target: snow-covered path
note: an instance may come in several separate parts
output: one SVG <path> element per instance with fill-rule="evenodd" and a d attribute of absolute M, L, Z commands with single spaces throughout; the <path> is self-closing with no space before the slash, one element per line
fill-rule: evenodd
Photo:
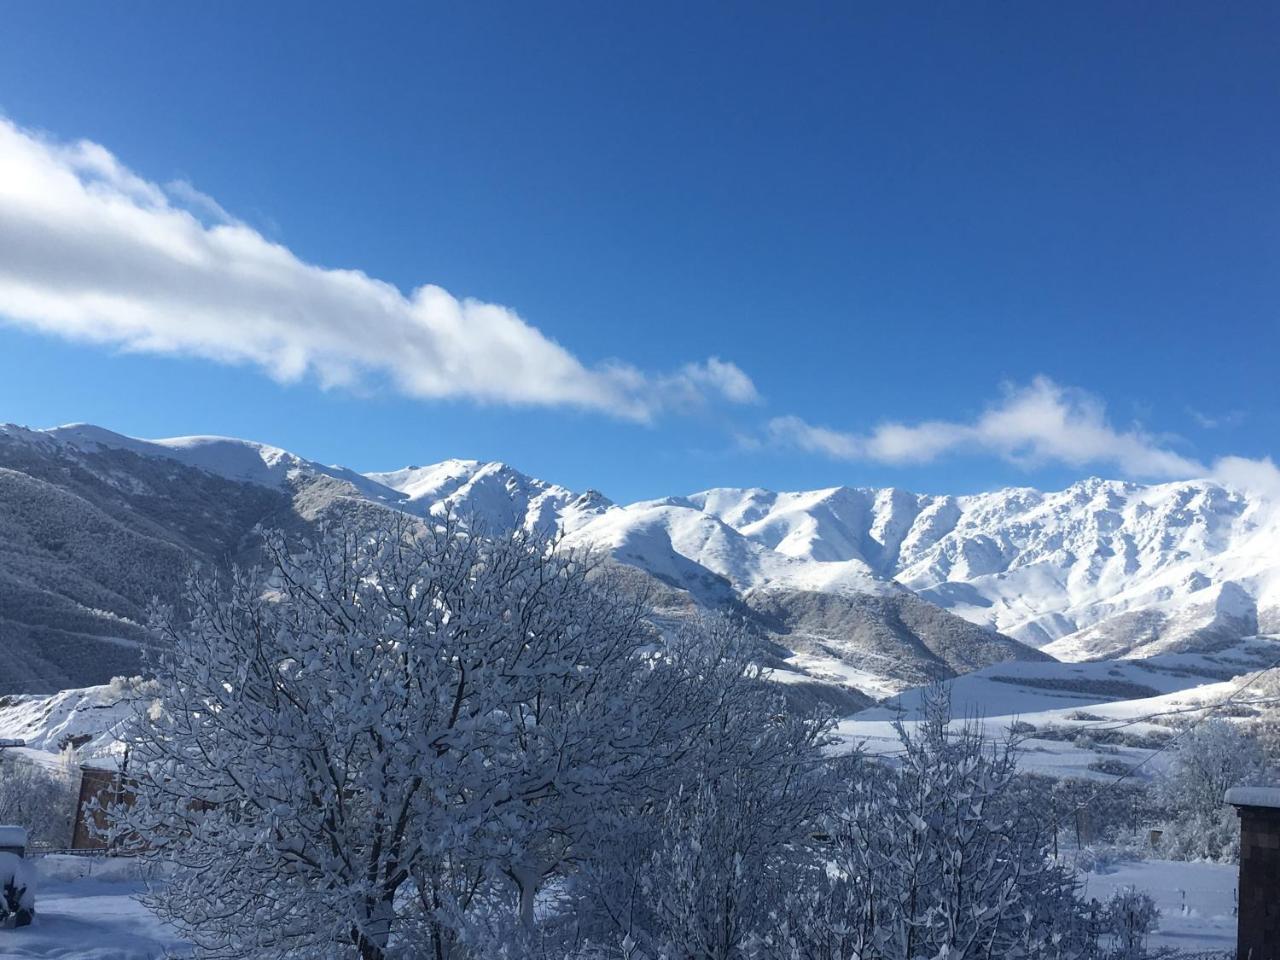
<path fill-rule="evenodd" d="M 34 861 L 41 876 L 37 890 L 36 923 L 17 930 L 0 930 L 0 960 L 27 960 L 31 958 L 67 960 L 151 960 L 182 952 L 185 946 L 169 929 L 134 898 L 145 890 L 145 883 L 136 877 L 136 863 L 62 856 L 50 856 Z"/>

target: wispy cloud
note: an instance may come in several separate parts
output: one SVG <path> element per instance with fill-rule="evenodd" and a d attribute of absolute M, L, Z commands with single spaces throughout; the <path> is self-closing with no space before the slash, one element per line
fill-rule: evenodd
<path fill-rule="evenodd" d="M 810 424 L 795 416 L 773 418 L 765 428 L 770 441 L 839 459 L 872 461 L 893 464 L 930 463 L 945 455 L 961 452 L 991 455 L 1023 465 L 1058 463 L 1073 467 L 1106 466 L 1133 477 L 1164 478 L 1198 476 L 1208 472 L 1203 464 L 1173 450 L 1140 427 L 1119 428 L 1109 421 L 1103 402 L 1084 391 L 1063 387 L 1046 377 L 1037 377 L 1029 385 L 1007 388 L 1002 398 L 971 421 L 932 420 L 913 424 L 885 422 L 863 435 Z"/>
<path fill-rule="evenodd" d="M 1237 410 L 1215 415 L 1206 413 L 1191 407 L 1187 407 L 1187 413 L 1198 426 L 1205 429 L 1222 429 L 1231 428 L 1239 425 L 1245 420 L 1245 412 Z"/>
<path fill-rule="evenodd" d="M 773 417 L 767 424 L 768 439 L 779 446 L 792 446 L 805 452 L 816 453 L 835 459 L 867 459 L 865 438 L 826 427 L 813 425 L 797 416 Z"/>
<path fill-rule="evenodd" d="M 483 402 L 584 408 L 644 422 L 662 412 L 718 400 L 744 404 L 757 400 L 756 387 L 740 368 L 719 358 L 688 364 L 671 373 L 648 373 L 622 361 L 588 365 L 505 306 L 456 297 L 438 286 L 423 285 L 408 293 L 357 270 L 328 269 L 304 261 L 229 214 L 220 204 L 182 180 L 161 187 L 126 168 L 104 147 L 91 142 L 59 143 L 0 119 L 0 321 L 57 336 L 157 354 L 193 355 L 220 362 L 256 365 L 281 381 L 313 376 L 326 386 L 356 386 L 373 376 L 418 399 L 460 397 Z"/>
<path fill-rule="evenodd" d="M 174 179 L 165 184 L 164 191 L 168 200 L 185 206 L 198 217 L 203 217 L 221 224 L 238 224 L 242 223 L 212 197 L 195 188 L 191 183 L 183 179 Z"/>
<path fill-rule="evenodd" d="M 761 402 L 761 398 L 752 380 L 737 365 L 712 356 L 704 362 L 685 365 L 676 376 L 697 392 L 708 390 L 736 403 L 753 404 Z"/>
<path fill-rule="evenodd" d="M 1280 468 L 1268 457 L 1253 459 L 1236 456 L 1227 456 L 1215 461 L 1213 473 L 1214 477 L 1224 483 L 1235 488 L 1248 491 L 1269 500 L 1274 504 L 1280 504 Z"/>

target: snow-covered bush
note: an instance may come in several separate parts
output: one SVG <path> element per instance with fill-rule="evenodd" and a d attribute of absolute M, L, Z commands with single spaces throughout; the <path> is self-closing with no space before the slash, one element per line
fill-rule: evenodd
<path fill-rule="evenodd" d="M 106 687 L 104 699 L 109 702 L 157 695 L 159 691 L 158 685 L 154 680 L 140 676 L 116 676 L 111 678 Z"/>
<path fill-rule="evenodd" d="M 1221 809 L 1208 814 L 1191 811 L 1179 811 L 1160 825 L 1161 835 L 1156 849 L 1160 857 L 1173 860 L 1208 860 L 1229 863 L 1238 861 L 1240 832 L 1239 820 L 1234 810 L 1225 804 Z"/>
<path fill-rule="evenodd" d="M 0 852 L 0 928 L 9 928 L 28 925 L 35 915 L 35 872 L 30 862 L 12 853 Z"/>
<path fill-rule="evenodd" d="M 1105 858 L 1107 849 L 1124 848 L 1140 850 L 1148 844 L 1147 831 L 1163 818 L 1163 808 L 1147 784 L 1136 779 L 1104 781 L 1050 777 L 1038 774 L 1021 774 L 1014 789 L 1019 795 L 1017 802 L 1026 808 L 1038 810 L 1046 823 L 1057 828 L 1058 852 L 1073 851 L 1072 856 L 1082 863 L 1087 863 L 1089 848 L 1098 848 Z"/>
<path fill-rule="evenodd" d="M 1265 768 L 1263 752 L 1256 739 L 1243 732 L 1237 725 L 1222 719 L 1212 718 L 1189 731 L 1170 752 L 1170 763 L 1162 782 L 1163 792 L 1168 801 L 1179 808 L 1207 814 L 1217 810 L 1223 805 L 1225 792 L 1232 787 L 1256 780 L 1264 775 Z"/>
<path fill-rule="evenodd" d="M 1069 871 L 1050 862 L 1048 825 L 1041 813 L 1018 802 L 1015 753 L 1010 745 L 987 742 L 976 724 L 950 729 L 950 707 L 943 688 L 934 687 L 925 697 L 922 720 L 914 732 L 898 722 L 902 756 L 896 770 L 869 761 L 855 766 L 842 801 L 829 818 L 825 832 L 830 839 L 821 866 L 790 892 L 789 916 L 775 955 L 840 960 L 854 956 L 867 960 L 915 960 L 920 957 L 969 958 L 973 957 L 1082 958 L 1094 955 L 1097 929 Z"/>
<path fill-rule="evenodd" d="M 1102 908 L 1100 921 L 1111 942 L 1110 949 L 1105 952 L 1105 960 L 1140 960 L 1147 956 L 1146 939 L 1161 914 L 1151 896 L 1131 887 L 1117 891 Z"/>
<path fill-rule="evenodd" d="M 1149 842 L 1135 837 L 1116 842 L 1096 841 L 1070 852 L 1070 863 L 1077 872 L 1104 872 L 1115 863 L 1146 860 L 1151 854 Z"/>
<path fill-rule="evenodd" d="M 7 755 L 0 751 L 0 823 L 22 825 L 27 831 L 29 844 L 34 847 L 63 848 L 70 845 L 78 793 L 78 778 L 71 769 L 47 768 L 21 755 Z"/>
<path fill-rule="evenodd" d="M 1258 708 L 1258 716 L 1240 725 L 1257 740 L 1262 750 L 1267 768 L 1273 771 L 1280 771 L 1280 673 L 1272 671 L 1259 676 L 1249 689 L 1251 698 Z"/>
<path fill-rule="evenodd" d="M 1119 778 L 1130 776 L 1133 772 L 1133 764 L 1115 757 L 1097 756 L 1088 763 L 1088 770 Z"/>

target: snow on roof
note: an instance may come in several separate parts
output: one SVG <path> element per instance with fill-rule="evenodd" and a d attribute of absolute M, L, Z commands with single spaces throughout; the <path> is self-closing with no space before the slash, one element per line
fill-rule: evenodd
<path fill-rule="evenodd" d="M 1280 787 L 1258 787 L 1237 787 L 1229 789 L 1226 793 L 1225 798 L 1226 803 L 1238 806 L 1247 806 L 1280 808 Z"/>
<path fill-rule="evenodd" d="M 0 825 L 0 846 L 5 847 L 25 847 L 27 842 L 27 831 L 25 827 L 14 825 Z"/>

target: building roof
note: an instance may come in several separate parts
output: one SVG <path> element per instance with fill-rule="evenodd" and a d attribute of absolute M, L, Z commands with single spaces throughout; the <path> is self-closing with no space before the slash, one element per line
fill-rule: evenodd
<path fill-rule="evenodd" d="M 1226 792 L 1225 800 L 1229 805 L 1280 808 L 1280 787 L 1268 787 L 1247 786 L 1231 788 Z"/>

